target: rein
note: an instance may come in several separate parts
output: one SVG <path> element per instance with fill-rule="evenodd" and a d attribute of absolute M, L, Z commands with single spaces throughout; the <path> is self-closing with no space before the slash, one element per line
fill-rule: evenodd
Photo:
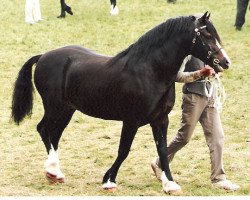
<path fill-rule="evenodd" d="M 221 82 L 220 78 L 218 74 L 215 74 L 214 80 L 211 83 L 211 87 L 209 93 L 205 88 L 205 92 L 207 96 L 207 97 L 211 98 L 212 97 L 214 101 L 212 107 L 214 107 L 220 112 L 222 111 L 223 105 L 226 99 L 226 92 L 225 92 L 223 84 Z M 208 78 L 204 81 L 209 81 Z"/>

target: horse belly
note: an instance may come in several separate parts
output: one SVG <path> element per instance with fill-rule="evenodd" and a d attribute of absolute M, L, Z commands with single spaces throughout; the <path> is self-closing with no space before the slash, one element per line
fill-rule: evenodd
<path fill-rule="evenodd" d="M 122 121 L 123 119 L 119 106 L 112 104 L 111 106 L 110 102 L 100 101 L 96 100 L 98 99 L 86 98 L 88 97 L 84 98 L 86 99 L 76 100 L 72 102 L 76 109 L 89 116 L 103 119 L 108 120 L 115 120 Z"/>
<path fill-rule="evenodd" d="M 71 83 L 67 85 L 66 92 L 67 101 L 77 110 L 81 111 L 83 113 L 93 117 L 110 120 L 122 120 L 121 109 L 117 99 L 117 95 L 115 91 L 107 90 L 106 87 L 107 83 L 100 84 L 98 81 L 93 78 L 90 80 L 85 79 L 84 81 L 82 78 L 79 82 L 75 78 Z"/>

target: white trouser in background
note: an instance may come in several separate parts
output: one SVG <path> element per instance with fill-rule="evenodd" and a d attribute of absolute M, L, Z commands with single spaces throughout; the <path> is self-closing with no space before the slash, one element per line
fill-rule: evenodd
<path fill-rule="evenodd" d="M 40 4 L 39 0 L 26 0 L 25 9 L 25 22 L 28 23 L 33 24 L 41 20 L 42 20 L 41 15 Z"/>

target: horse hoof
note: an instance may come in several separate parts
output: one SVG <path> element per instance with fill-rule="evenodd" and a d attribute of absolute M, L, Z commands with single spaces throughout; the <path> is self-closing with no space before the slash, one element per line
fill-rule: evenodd
<path fill-rule="evenodd" d="M 163 176 L 162 175 L 163 180 L 162 178 L 163 182 L 162 183 L 163 187 L 163 191 L 166 193 L 174 195 L 178 195 L 182 194 L 182 192 L 181 188 L 176 182 L 172 181 L 165 180 Z"/>
<path fill-rule="evenodd" d="M 107 191 L 110 192 L 115 192 L 117 189 L 117 184 L 113 182 L 111 182 L 108 180 L 107 182 L 102 185 L 102 188 Z"/>
<path fill-rule="evenodd" d="M 57 178 L 57 182 L 60 183 L 65 183 L 65 179 L 63 178 Z"/>
<path fill-rule="evenodd" d="M 52 174 L 48 172 L 46 172 L 46 177 L 50 184 L 60 183 L 64 183 L 65 181 L 65 179 L 63 178 L 57 178 L 57 176 Z"/>
<path fill-rule="evenodd" d="M 168 191 L 168 194 L 173 195 L 182 195 L 183 193 L 181 189 L 177 190 L 172 190 Z"/>
<path fill-rule="evenodd" d="M 117 191 L 117 188 L 115 187 L 111 188 L 104 188 L 104 190 L 109 192 L 113 193 Z"/>

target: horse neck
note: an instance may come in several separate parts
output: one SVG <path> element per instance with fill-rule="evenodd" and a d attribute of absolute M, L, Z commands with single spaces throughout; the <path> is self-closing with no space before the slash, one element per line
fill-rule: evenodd
<path fill-rule="evenodd" d="M 156 77 L 158 81 L 169 83 L 170 80 L 174 82 L 176 76 L 183 61 L 186 56 L 189 55 L 191 46 L 190 38 L 186 37 L 183 33 L 178 34 L 173 37 L 168 39 L 165 43 L 154 49 L 152 48 L 146 56 L 144 55 L 140 57 L 136 56 L 139 58 L 135 63 L 135 58 L 133 58 L 136 54 L 135 55 L 132 49 L 131 54 L 127 54 L 128 58 L 127 69 L 134 71 L 141 71 L 150 70 L 152 74 L 151 75 Z M 129 58 L 130 55 L 132 58 Z"/>
<path fill-rule="evenodd" d="M 164 72 L 165 70 L 168 75 L 170 71 L 171 73 L 171 75 L 176 75 L 178 72 L 183 61 L 186 56 L 190 54 L 191 44 L 192 43 L 188 41 L 191 39 L 182 36 L 183 34 L 178 35 L 180 36 L 177 35 L 173 38 L 169 39 L 165 44 L 166 45 L 162 45 L 162 48 L 159 49 L 160 54 L 163 55 L 162 59 L 158 60 L 158 68 L 163 70 Z"/>

